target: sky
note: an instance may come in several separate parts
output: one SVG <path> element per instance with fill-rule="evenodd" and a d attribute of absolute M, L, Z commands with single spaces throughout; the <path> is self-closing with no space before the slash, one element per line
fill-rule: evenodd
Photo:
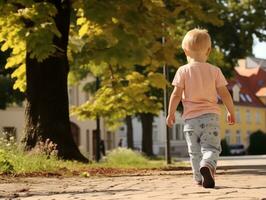
<path fill-rule="evenodd" d="M 266 59 L 266 42 L 259 42 L 256 38 L 254 39 L 255 45 L 253 47 L 253 53 L 256 55 L 254 56 L 258 58 L 262 58 Z"/>

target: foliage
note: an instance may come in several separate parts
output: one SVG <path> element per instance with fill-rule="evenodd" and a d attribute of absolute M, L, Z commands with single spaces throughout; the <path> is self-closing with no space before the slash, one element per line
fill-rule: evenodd
<path fill-rule="evenodd" d="M 73 109 L 73 113 L 83 118 L 94 117 L 95 119 L 97 115 L 102 116 L 108 124 L 110 128 L 116 128 L 119 124 L 119 120 L 124 118 L 126 115 L 144 112 L 148 112 L 156 114 L 160 109 L 162 107 L 161 103 L 156 101 L 157 100 L 156 96 L 149 96 L 145 94 L 151 89 L 152 85 L 156 85 L 156 79 L 160 80 L 157 87 L 162 87 L 165 83 L 165 81 L 161 74 L 155 73 L 151 73 L 147 76 L 151 79 L 149 79 L 137 72 L 132 72 L 124 76 L 124 78 L 118 77 L 112 81 L 112 85 L 103 85 L 97 92 L 94 98 L 87 102 L 81 106 Z"/>
<path fill-rule="evenodd" d="M 70 41 L 73 47 L 76 44 L 75 52 L 70 52 L 71 58 L 75 58 L 72 67 L 71 80 L 77 80 L 81 77 L 85 77 L 86 71 L 100 78 L 101 82 L 100 88 L 92 99 L 79 107 L 73 108 L 73 114 L 77 114 L 81 118 L 95 118 L 97 115 L 103 117 L 111 129 L 113 129 L 119 126 L 119 122 L 128 115 L 133 115 L 139 113 L 151 113 L 156 115 L 162 108 L 162 97 L 160 96 L 167 83 L 161 72 L 164 64 L 177 66 L 176 53 L 177 40 L 180 40 L 180 34 L 173 34 L 172 30 L 180 22 L 175 19 L 182 18 L 181 12 L 185 12 L 202 20 L 206 20 L 210 23 L 217 24 L 221 22 L 209 8 L 212 18 L 208 18 L 199 6 L 205 2 L 194 3 L 171 1 L 166 2 L 160 1 L 141 1 L 137 5 L 135 1 L 127 1 L 126 5 L 124 1 L 116 1 L 116 4 L 104 2 L 94 1 L 94 5 L 89 1 L 79 1 L 86 8 L 90 7 L 89 11 L 85 9 L 77 11 L 77 25 L 80 27 L 79 32 L 80 40 L 73 32 Z M 103 14 L 95 11 L 101 7 L 107 11 Z M 164 45 L 161 40 L 162 36 L 166 38 Z M 136 70 L 137 66 L 142 70 Z"/>
<path fill-rule="evenodd" d="M 117 148 L 108 153 L 106 157 L 106 158 L 98 165 L 107 167 L 126 168 L 151 168 L 160 167 L 164 166 L 163 161 L 154 162 L 150 160 L 144 156 L 139 152 L 134 151 L 130 149 L 122 148 Z"/>
<path fill-rule="evenodd" d="M 265 27 L 266 29 L 266 15 L 265 11 L 266 7 L 266 1 L 262 0 L 245 0 L 241 1 L 229 0 L 220 0 L 216 2 L 219 2 L 220 8 L 217 13 L 218 17 L 224 22 L 223 26 L 215 26 L 209 23 L 202 23 L 197 20 L 195 21 L 194 25 L 196 24 L 208 29 L 214 41 L 214 47 L 218 47 L 220 51 L 224 54 L 225 61 L 230 63 L 234 66 L 233 64 L 237 59 L 252 55 L 252 49 L 254 41 L 254 35 L 261 41 L 266 41 Z"/>
<path fill-rule="evenodd" d="M 4 150 L 0 149 L 0 172 L 5 173 L 7 174 L 12 172 L 14 171 L 14 167 L 10 162 L 8 159 Z"/>
<path fill-rule="evenodd" d="M 61 175 L 75 175 L 79 174 L 84 177 L 90 176 L 90 171 L 94 171 L 105 169 L 110 172 L 110 170 L 115 169 L 152 169 L 160 169 L 165 167 L 165 162 L 163 159 L 155 160 L 151 160 L 147 158 L 140 153 L 129 149 L 124 148 L 120 148 L 110 151 L 107 155 L 101 162 L 97 163 L 84 164 L 74 161 L 64 161 L 59 159 L 55 156 L 50 155 L 54 150 L 54 145 L 49 141 L 46 142 L 46 144 L 41 144 L 42 147 L 35 149 L 30 152 L 26 152 L 21 149 L 15 141 L 14 138 L 5 139 L 2 134 L 0 138 L 0 173 L 10 174 L 17 174 L 38 173 L 43 174 L 48 173 L 56 173 L 61 174 L 62 171 L 64 173 Z M 174 167 L 184 166 L 184 163 L 180 163 L 178 162 L 171 166 Z M 47 149 L 51 149 L 48 152 L 47 151 Z"/>
<path fill-rule="evenodd" d="M 248 153 L 251 155 L 259 155 L 266 154 L 266 134 L 259 130 L 250 135 L 250 140 L 249 138 L 250 144 L 248 148 Z"/>
<path fill-rule="evenodd" d="M 10 104 L 15 103 L 19 105 L 21 104 L 24 99 L 24 94 L 17 90 L 13 90 L 13 86 L 15 82 L 11 77 L 11 75 L 14 70 L 12 69 L 4 69 L 4 67 L 6 63 L 6 58 L 8 57 L 9 53 L 4 53 L 0 52 L 0 109 L 4 109 Z"/>
<path fill-rule="evenodd" d="M 53 44 L 53 36 L 55 35 L 60 36 L 53 19 L 56 13 L 56 8 L 51 4 L 45 1 L 41 2 L 36 2 L 32 0 L 13 0 L 6 3 L 0 3 L 0 36 L 1 50 L 4 51 L 12 49 L 10 57 L 7 59 L 6 68 L 16 68 L 12 74 L 12 78 L 18 79 L 14 85 L 14 89 L 20 89 L 21 91 L 25 91 L 26 87 L 25 66 L 26 50 L 30 53 L 31 58 L 35 58 L 40 62 L 55 52 L 56 48 Z"/>
<path fill-rule="evenodd" d="M 161 67 L 165 64 L 176 67 L 184 61 L 184 56 L 179 47 L 183 36 L 187 30 L 199 26 L 207 28 L 213 38 L 214 49 L 210 61 L 222 67 L 229 75 L 229 61 L 251 53 L 253 32 L 260 39 L 265 39 L 265 35 L 261 30 L 265 30 L 265 20 L 260 20 L 259 16 L 265 17 L 265 0 L 241 1 L 237 3 L 231 0 L 189 1 L 167 0 L 147 0 L 143 1 L 123 0 L 98 1 L 94 0 L 77 0 L 72 2 L 72 18 L 68 50 L 67 54 L 71 65 L 71 72 L 69 79 L 71 84 L 83 78 L 89 73 L 100 78 L 101 83 L 100 88 L 91 100 L 78 108 L 75 108 L 73 113 L 79 115 L 83 118 L 94 118 L 98 115 L 103 117 L 111 127 L 116 128 L 119 121 L 127 115 L 131 115 L 140 112 L 150 112 L 156 114 L 162 108 L 161 99 L 156 94 L 164 88 L 167 82 L 161 74 Z M 13 87 L 26 91 L 25 64 L 26 51 L 30 53 L 30 58 L 35 58 L 40 62 L 53 55 L 58 47 L 53 45 L 54 36 L 61 37 L 53 18 L 58 10 L 49 1 L 17 0 L 9 1 L 0 1 L 0 41 L 2 51 L 10 50 L 11 54 L 7 61 L 5 67 L 14 69 L 11 76 L 17 79 Z M 144 73 L 135 72 L 135 65 L 143 66 Z M 161 37 L 165 37 L 165 44 L 161 42 Z"/>

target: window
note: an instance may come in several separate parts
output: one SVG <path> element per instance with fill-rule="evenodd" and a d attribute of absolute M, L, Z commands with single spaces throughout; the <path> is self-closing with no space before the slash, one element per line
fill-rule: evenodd
<path fill-rule="evenodd" d="M 246 136 L 246 143 L 248 147 L 250 143 L 250 139 L 251 131 L 247 131 Z"/>
<path fill-rule="evenodd" d="M 153 139 L 154 141 L 158 141 L 158 128 L 157 124 L 153 124 Z"/>
<path fill-rule="evenodd" d="M 261 80 L 258 81 L 258 86 L 263 86 L 264 82 L 265 81 L 261 79 Z"/>
<path fill-rule="evenodd" d="M 4 138 L 8 140 L 9 142 L 11 139 L 15 141 L 16 139 L 16 128 L 14 127 L 3 127 L 2 131 L 3 133 Z"/>
<path fill-rule="evenodd" d="M 236 110 L 236 122 L 239 123 L 240 123 L 240 111 L 238 107 Z"/>
<path fill-rule="evenodd" d="M 260 122 L 261 115 L 260 117 L 260 112 L 258 110 L 256 113 L 256 118 L 255 116 L 256 120 L 256 123 L 259 124 L 260 124 L 261 120 Z"/>
<path fill-rule="evenodd" d="M 90 131 L 88 128 L 86 131 L 86 138 L 87 146 L 86 144 L 87 148 L 87 152 L 90 152 Z"/>
<path fill-rule="evenodd" d="M 241 135 L 240 130 L 237 130 L 236 133 L 236 144 L 241 144 Z"/>
<path fill-rule="evenodd" d="M 175 126 L 175 130 L 176 140 L 184 140 L 183 133 L 183 125 L 181 124 L 176 124 Z"/>
<path fill-rule="evenodd" d="M 80 144 L 80 129 L 78 125 L 72 122 L 70 122 L 72 136 L 76 145 L 79 146 Z"/>
<path fill-rule="evenodd" d="M 245 95 L 247 99 L 251 104 L 252 100 L 251 97 L 247 94 Z"/>
<path fill-rule="evenodd" d="M 246 102 L 247 101 L 244 95 L 245 94 L 240 94 L 240 97 L 243 102 Z"/>
<path fill-rule="evenodd" d="M 247 123 L 251 123 L 251 112 L 248 110 L 246 110 L 246 121 Z"/>
<path fill-rule="evenodd" d="M 231 135 L 230 130 L 227 129 L 225 132 L 225 139 L 228 145 L 231 143 L 230 138 L 230 133 Z"/>
<path fill-rule="evenodd" d="M 68 89 L 69 103 L 70 105 L 74 105 L 74 91 L 73 87 L 69 87 Z"/>
<path fill-rule="evenodd" d="M 84 93 L 85 97 L 85 101 L 89 101 L 90 100 L 90 96 L 89 92 L 85 91 L 84 90 L 85 95 Z"/>
<path fill-rule="evenodd" d="M 170 129 L 169 132 L 169 138 L 170 140 L 174 140 L 175 139 L 174 136 L 173 131 L 174 133 L 173 129 Z"/>

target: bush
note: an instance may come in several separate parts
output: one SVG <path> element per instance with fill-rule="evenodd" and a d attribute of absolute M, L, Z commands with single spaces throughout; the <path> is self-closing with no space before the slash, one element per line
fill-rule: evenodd
<path fill-rule="evenodd" d="M 230 150 L 229 145 L 228 145 L 226 140 L 224 139 L 221 140 L 221 145 L 222 151 L 220 155 L 223 156 L 230 156 Z"/>
<path fill-rule="evenodd" d="M 117 165 L 128 165 L 132 166 L 137 165 L 146 165 L 148 162 L 147 158 L 146 158 L 142 155 L 141 154 L 130 149 L 122 148 L 119 148 L 115 149 L 109 153 L 108 154 L 106 158 L 106 162 L 112 165 L 112 164 Z"/>
<path fill-rule="evenodd" d="M 104 164 L 109 167 L 129 167 L 142 168 L 146 168 L 155 167 L 162 164 L 163 163 L 156 162 L 154 163 L 140 153 L 132 150 L 130 149 L 122 148 L 118 148 L 108 153 L 105 159 L 102 164 Z"/>
<path fill-rule="evenodd" d="M 5 174 L 14 172 L 14 167 L 7 158 L 8 157 L 8 153 L 5 150 L 1 149 L 0 152 L 0 171 L 1 173 L 5 173 Z"/>
<path fill-rule="evenodd" d="M 251 155 L 259 155 L 266 154 L 266 134 L 259 130 L 250 135 L 250 144 L 248 148 L 248 153 Z"/>
<path fill-rule="evenodd" d="M 17 173 L 38 172 L 42 171 L 47 172 L 55 171 L 59 168 L 62 163 L 57 159 L 56 154 L 57 154 L 56 145 L 49 140 L 46 141 L 37 145 L 36 148 L 29 152 L 25 152 L 16 144 L 15 139 L 11 137 L 7 139 L 5 133 L 0 133 L 0 173 Z"/>

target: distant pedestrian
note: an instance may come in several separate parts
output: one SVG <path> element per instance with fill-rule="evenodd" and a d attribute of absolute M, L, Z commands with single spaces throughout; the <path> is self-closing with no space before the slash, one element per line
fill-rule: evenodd
<path fill-rule="evenodd" d="M 193 29 L 186 34 L 182 42 L 182 47 L 189 63 L 180 67 L 177 71 L 172 83 L 173 86 L 175 86 L 170 98 L 167 118 L 166 122 L 169 127 L 172 127 L 175 122 L 175 115 L 177 106 L 182 99 L 184 110 L 182 117 L 185 120 L 184 131 L 190 157 L 193 173 L 193 177 L 197 184 L 207 188 L 214 188 L 215 186 L 214 176 L 220 152 L 221 152 L 219 118 L 220 111 L 217 102 L 218 101 L 217 96 L 219 95 L 227 109 L 227 120 L 229 124 L 235 124 L 235 115 L 231 96 L 226 86 L 227 82 L 219 68 L 206 62 L 211 51 L 211 39 L 207 31 L 202 29 Z"/>
<path fill-rule="evenodd" d="M 119 141 L 118 146 L 121 147 L 122 147 L 123 143 L 123 140 L 122 137 Z"/>
<path fill-rule="evenodd" d="M 100 143 L 100 151 L 104 157 L 106 155 L 105 146 L 104 140 L 101 140 Z"/>

